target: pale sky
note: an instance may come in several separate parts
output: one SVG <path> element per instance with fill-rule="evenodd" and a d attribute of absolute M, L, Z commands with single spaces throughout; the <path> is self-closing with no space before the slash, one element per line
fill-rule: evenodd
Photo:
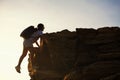
<path fill-rule="evenodd" d="M 21 31 L 25 28 L 31 25 L 37 26 L 36 25 L 39 23 L 43 23 L 45 26 L 45 33 L 47 32 L 49 32 L 47 33 L 60 31 L 64 29 L 67 29 L 71 31 L 75 31 L 75 28 L 98 28 L 106 26 L 120 26 L 120 0 L 0 0 L 0 35 L 1 39 L 0 44 L 0 61 L 1 65 L 0 70 L 0 80 L 24 80 L 29 79 L 28 73 L 27 70 L 27 56 L 24 60 L 21 66 L 22 68 L 22 73 L 20 74 L 17 73 L 14 68 L 17 64 L 20 54 L 21 56 L 22 49 L 22 45 L 23 39 L 19 36 Z"/>

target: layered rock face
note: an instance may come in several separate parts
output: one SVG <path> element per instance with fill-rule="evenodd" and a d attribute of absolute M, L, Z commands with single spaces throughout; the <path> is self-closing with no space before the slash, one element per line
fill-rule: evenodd
<path fill-rule="evenodd" d="M 32 80 L 120 80 L 120 28 L 118 27 L 102 27 L 104 28 L 94 29 L 89 29 L 77 28 L 76 31 L 72 32 L 68 31 L 69 30 L 64 30 L 60 32 L 46 34 L 45 33 L 43 42 L 41 44 L 41 51 L 39 50 L 38 49 L 35 55 L 35 58 L 37 66 L 37 67 L 35 70 L 35 72 L 32 68 L 30 72 L 30 65 L 29 68 L 29 72 Z"/>

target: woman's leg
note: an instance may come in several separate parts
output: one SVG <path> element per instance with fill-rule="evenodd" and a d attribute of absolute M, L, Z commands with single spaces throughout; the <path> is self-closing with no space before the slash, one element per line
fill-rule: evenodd
<path fill-rule="evenodd" d="M 18 64 L 15 68 L 18 73 L 21 73 L 20 68 L 22 62 L 24 58 L 27 54 L 28 50 L 26 47 L 23 47 L 23 51 L 21 56 L 20 56 Z"/>

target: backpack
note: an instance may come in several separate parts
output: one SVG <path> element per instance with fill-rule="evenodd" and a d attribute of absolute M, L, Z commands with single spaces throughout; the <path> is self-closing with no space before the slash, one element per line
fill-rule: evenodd
<path fill-rule="evenodd" d="M 36 27 L 35 29 L 34 26 L 30 26 L 28 27 L 21 32 L 20 37 L 23 37 L 25 39 L 29 39 L 33 33 L 37 31 Z"/>

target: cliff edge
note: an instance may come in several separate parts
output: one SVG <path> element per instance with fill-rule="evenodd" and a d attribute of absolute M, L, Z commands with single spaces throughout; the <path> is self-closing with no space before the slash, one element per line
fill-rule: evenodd
<path fill-rule="evenodd" d="M 47 33 L 44 35 L 44 39 L 42 43 L 41 42 L 42 48 L 41 46 L 41 51 L 38 50 L 35 55 L 35 59 L 37 63 L 37 67 L 36 70 L 31 69 L 30 63 L 30 59 L 29 62 L 28 69 L 30 74 L 31 80 L 120 80 L 120 28 L 118 27 L 104 27 L 102 28 L 95 29 L 89 28 L 90 29 L 84 28 L 76 28 L 76 31 L 70 32 L 72 31 L 67 30 L 59 31 L 61 32 L 51 33 Z"/>

